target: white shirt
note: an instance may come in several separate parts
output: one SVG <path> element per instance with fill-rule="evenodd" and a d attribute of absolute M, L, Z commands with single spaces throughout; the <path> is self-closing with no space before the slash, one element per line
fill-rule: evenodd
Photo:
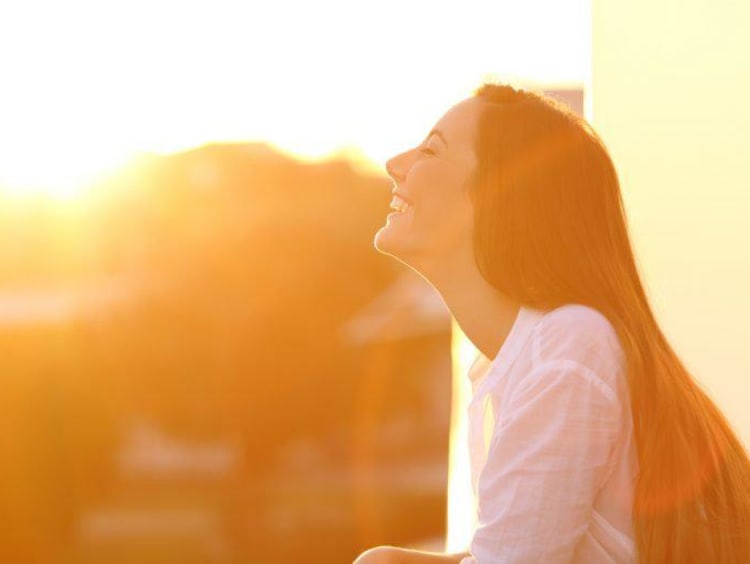
<path fill-rule="evenodd" d="M 633 490 L 638 469 L 625 368 L 625 355 L 613 326 L 598 310 L 581 304 L 568 304 L 546 312 L 522 306 L 498 354 L 491 362 L 480 353 L 469 371 L 473 394 L 469 407 L 469 445 L 476 520 L 468 555 L 459 564 L 606 563 L 631 563 L 635 561 L 631 513 Z"/>

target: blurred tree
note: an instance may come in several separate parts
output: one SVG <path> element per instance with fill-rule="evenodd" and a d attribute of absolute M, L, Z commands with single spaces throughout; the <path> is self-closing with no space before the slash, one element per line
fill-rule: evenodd
<path fill-rule="evenodd" d="M 1 205 L 0 285 L 11 291 L 22 287 L 55 288 L 64 283 L 73 288 L 114 279 L 127 293 L 118 301 L 84 308 L 58 321 L 26 319 L 22 326 L 0 325 L 0 368 L 5 380 L 2 409 L 9 432 L 0 444 L 0 510 L 7 525 L 0 552 L 28 562 L 45 562 L 59 555 L 73 534 L 74 516 L 108 490 L 124 426 L 134 414 L 146 416 L 177 438 L 203 440 L 234 438 L 244 443 L 246 471 L 258 477 L 271 468 L 276 450 L 294 438 L 318 436 L 347 423 L 357 384 L 353 354 L 338 338 L 338 326 L 392 281 L 399 269 L 372 248 L 373 236 L 385 220 L 390 194 L 385 178 L 360 176 L 343 160 L 303 165 L 260 144 L 211 145 L 170 157 L 143 157 L 102 185 L 81 206 L 57 207 L 37 202 L 24 208 Z"/>

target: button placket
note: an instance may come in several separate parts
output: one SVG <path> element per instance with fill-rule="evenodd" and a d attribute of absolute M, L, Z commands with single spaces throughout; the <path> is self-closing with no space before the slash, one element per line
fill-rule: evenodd
<path fill-rule="evenodd" d="M 519 313 L 519 317 L 516 324 L 509 334 L 507 340 L 494 360 L 490 363 L 475 389 L 468 407 L 468 430 L 469 450 L 471 458 L 471 479 L 475 502 L 478 508 L 478 486 L 479 476 L 485 464 L 496 420 L 490 391 L 498 386 L 504 377 L 510 370 L 532 331 L 545 312 L 538 310 L 522 308 Z"/>

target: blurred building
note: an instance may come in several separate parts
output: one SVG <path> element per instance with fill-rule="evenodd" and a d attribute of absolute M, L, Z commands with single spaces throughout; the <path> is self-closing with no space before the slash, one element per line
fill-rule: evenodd
<path fill-rule="evenodd" d="M 385 489 L 368 482 L 391 480 L 391 491 L 422 491 L 431 496 L 439 511 L 439 516 L 432 515 L 432 526 L 428 522 L 423 537 L 402 539 L 401 544 L 427 550 L 442 549 L 447 510 L 446 491 L 448 480 L 448 454 L 451 400 L 451 315 L 440 295 L 428 282 L 411 269 L 406 269 L 393 284 L 367 304 L 341 328 L 341 339 L 361 351 L 361 366 L 358 372 L 363 380 L 358 408 L 360 421 L 354 470 L 364 496 L 372 496 L 372 492 Z M 388 400 L 407 388 L 412 391 L 402 395 L 413 400 L 402 406 L 388 406 Z M 400 446 L 389 450 L 388 444 Z"/>

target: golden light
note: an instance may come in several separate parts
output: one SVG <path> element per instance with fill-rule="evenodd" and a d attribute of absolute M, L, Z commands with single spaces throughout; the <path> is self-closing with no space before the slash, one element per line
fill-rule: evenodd
<path fill-rule="evenodd" d="M 585 71 L 582 57 L 570 56 L 585 49 L 583 0 L 567 2 L 492 3 L 468 2 L 442 9 L 429 2 L 382 2 L 366 4 L 329 0 L 309 4 L 293 2 L 238 3 L 226 1 L 184 3 L 139 0 L 118 7 L 95 1 L 75 0 L 63 3 L 29 1 L 4 7 L 0 25 L 0 52 L 14 55 L 2 61 L 3 87 L 0 99 L 0 189 L 7 194 L 45 193 L 58 198 L 75 197 L 102 174 L 118 167 L 137 152 L 172 152 L 214 141 L 264 140 L 307 159 L 319 159 L 338 152 L 354 156 L 365 168 L 378 169 L 395 152 L 415 143 L 444 110 L 491 72 L 503 77 L 553 81 L 578 80 Z"/>
<path fill-rule="evenodd" d="M 348 157 L 363 172 L 383 174 L 386 159 L 416 144 L 450 106 L 466 96 L 485 79 L 552 85 L 587 83 L 589 74 L 590 0 L 509 2 L 466 1 L 442 7 L 429 1 L 400 2 L 393 0 L 365 3 L 342 0 L 256 2 L 135 0 L 122 5 L 82 0 L 59 3 L 26 1 L 5 8 L 0 21 L 0 53 L 15 54 L 2 62 L 3 82 L 0 104 L 0 196 L 44 195 L 68 203 L 79 201 L 96 181 L 141 153 L 170 153 L 217 141 L 262 141 L 306 161 L 335 155 Z M 451 431 L 447 551 L 464 548 L 471 532 L 472 503 L 464 426 L 460 415 Z M 467 369 L 475 351 L 455 326 L 453 414 L 463 414 L 468 398 Z"/>
<path fill-rule="evenodd" d="M 130 155 L 117 155 L 107 151 L 103 151 L 96 147 L 82 147 L 68 146 L 50 147 L 46 144 L 42 143 L 24 150 L 6 148 L 3 153 L 10 156 L 10 164 L 6 165 L 0 173 L 0 188 L 13 195 L 46 195 L 58 200 L 68 200 L 80 195 L 90 186 L 109 172 L 127 161 Z"/>

